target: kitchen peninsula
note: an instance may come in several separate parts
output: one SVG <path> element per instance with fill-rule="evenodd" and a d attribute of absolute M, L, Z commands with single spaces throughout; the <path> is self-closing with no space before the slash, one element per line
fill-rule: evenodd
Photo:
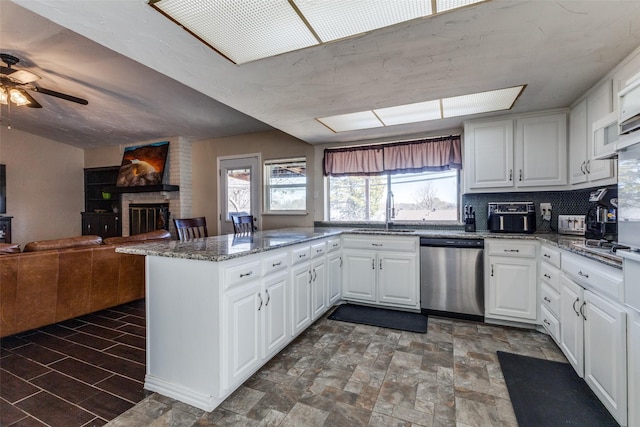
<path fill-rule="evenodd" d="M 380 286 L 374 303 L 414 311 L 419 310 L 418 273 L 418 246 L 420 236 L 529 240 L 538 246 L 538 241 L 620 268 L 618 260 L 591 255 L 575 244 L 585 239 L 545 234 L 504 234 L 484 232 L 465 233 L 461 230 L 411 230 L 357 229 L 322 227 L 306 227 L 263 231 L 245 235 L 226 235 L 188 241 L 157 242 L 118 248 L 118 252 L 146 255 L 147 354 L 145 388 L 208 411 L 216 407 L 263 365 L 335 304 L 347 297 L 343 292 L 343 282 L 348 276 L 342 272 L 344 235 L 368 239 L 374 247 L 366 251 L 382 250 L 375 263 L 368 261 L 368 271 L 376 271 L 375 280 L 381 280 L 383 272 L 395 278 L 391 294 L 383 294 Z M 381 260 L 395 254 L 394 262 L 385 265 Z M 351 249 L 351 253 L 362 253 L 365 249 Z M 358 282 L 368 282 L 366 278 L 358 276 Z"/>

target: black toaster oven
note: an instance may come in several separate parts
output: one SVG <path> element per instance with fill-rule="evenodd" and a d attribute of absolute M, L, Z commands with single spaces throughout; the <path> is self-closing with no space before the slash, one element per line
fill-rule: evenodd
<path fill-rule="evenodd" d="M 532 233 L 536 231 L 536 216 L 534 202 L 490 202 L 488 205 L 488 229 L 490 232 L 509 233 Z"/>

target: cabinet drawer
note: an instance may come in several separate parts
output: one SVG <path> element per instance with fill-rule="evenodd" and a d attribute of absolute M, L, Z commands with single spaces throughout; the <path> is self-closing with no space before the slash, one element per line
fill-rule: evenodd
<path fill-rule="evenodd" d="M 596 290 L 612 298 L 616 301 L 622 301 L 623 297 L 623 282 L 622 271 L 595 261 L 592 261 L 587 258 L 571 254 L 566 254 L 563 256 L 562 271 L 573 279 L 579 284 L 588 289 Z"/>
<path fill-rule="evenodd" d="M 549 333 L 556 342 L 559 342 L 560 334 L 560 326 L 559 321 L 554 315 L 550 313 L 546 306 L 541 306 L 541 311 L 542 325 Z"/>
<path fill-rule="evenodd" d="M 296 248 L 291 250 L 291 265 L 295 265 L 302 262 L 310 260 L 311 256 L 311 249 L 308 245 L 304 247 Z"/>
<path fill-rule="evenodd" d="M 561 266 L 561 254 L 559 250 L 543 245 L 541 248 L 541 254 L 542 260 L 558 268 L 562 267 Z"/>
<path fill-rule="evenodd" d="M 317 243 L 312 245 L 310 251 L 311 249 L 311 258 L 315 258 L 324 255 L 326 252 L 326 242 L 320 242 L 322 243 Z"/>
<path fill-rule="evenodd" d="M 288 268 L 288 252 L 283 252 L 266 258 L 262 262 L 262 274 L 266 275 Z"/>
<path fill-rule="evenodd" d="M 238 284 L 246 283 L 258 278 L 261 272 L 260 269 L 261 265 L 259 260 L 254 260 L 256 261 L 247 262 L 237 265 L 227 267 L 223 267 L 223 270 L 225 287 L 228 288 Z"/>
<path fill-rule="evenodd" d="M 409 237 L 403 238 L 379 236 L 372 238 L 357 236 L 345 236 L 343 239 L 343 246 L 346 248 L 360 249 L 377 250 L 389 250 L 396 251 L 417 252 L 418 248 L 418 237 Z"/>
<path fill-rule="evenodd" d="M 331 252 L 340 249 L 341 245 L 341 243 L 340 238 L 335 238 L 328 240 L 327 244 L 328 250 L 328 252 Z"/>
<path fill-rule="evenodd" d="M 491 240 L 488 242 L 489 250 L 489 255 L 494 255 L 527 258 L 534 258 L 536 255 L 536 242 L 532 241 L 521 241 L 510 239 L 502 239 L 500 240 Z"/>
<path fill-rule="evenodd" d="M 559 317 L 560 311 L 560 294 L 545 284 L 542 284 L 541 289 L 541 301 L 544 306 L 549 309 L 554 316 Z"/>
<path fill-rule="evenodd" d="M 557 269 L 544 262 L 542 262 L 540 266 L 540 276 L 542 280 L 557 292 L 561 291 L 560 290 L 560 270 Z"/>

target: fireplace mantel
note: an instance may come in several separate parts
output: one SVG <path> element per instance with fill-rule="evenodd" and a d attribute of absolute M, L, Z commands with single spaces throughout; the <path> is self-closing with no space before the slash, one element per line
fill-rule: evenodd
<path fill-rule="evenodd" d="M 132 193 L 155 192 L 166 192 L 179 191 L 179 185 L 163 184 L 159 184 L 157 185 L 138 186 L 120 187 L 114 186 L 104 187 L 104 192 L 115 193 Z"/>

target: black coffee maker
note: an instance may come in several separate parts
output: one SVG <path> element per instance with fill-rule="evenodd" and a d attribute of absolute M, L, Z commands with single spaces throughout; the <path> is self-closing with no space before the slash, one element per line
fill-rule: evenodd
<path fill-rule="evenodd" d="M 585 238 L 612 241 L 617 241 L 617 188 L 601 188 L 592 192 L 589 199 L 590 205 L 586 215 L 585 232 Z"/>

